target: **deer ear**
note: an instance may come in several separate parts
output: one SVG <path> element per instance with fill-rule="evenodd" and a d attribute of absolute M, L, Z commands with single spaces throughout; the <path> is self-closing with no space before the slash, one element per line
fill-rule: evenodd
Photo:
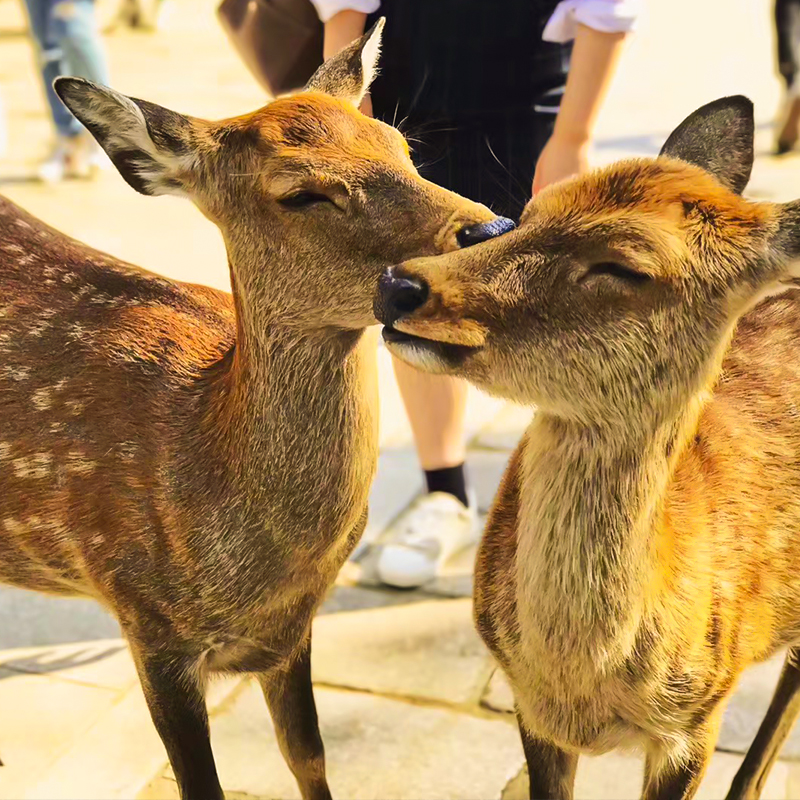
<path fill-rule="evenodd" d="M 358 107 L 362 101 L 377 73 L 377 64 L 380 50 L 381 34 L 386 20 L 382 16 L 367 33 L 334 56 L 327 60 L 315 73 L 306 85 L 305 90 L 322 92 L 349 102 Z"/>
<path fill-rule="evenodd" d="M 754 119 L 752 102 L 744 96 L 734 96 L 719 99 L 700 108 L 684 120 L 669 136 L 659 155 L 682 160 L 705 169 L 732 191 L 740 195 L 749 181 L 754 159 Z"/>
<path fill-rule="evenodd" d="M 128 97 L 105 87 L 80 78 L 60 77 L 55 80 L 54 89 L 63 102 L 91 133 L 108 155 L 126 182 L 137 191 L 146 195 L 185 194 L 182 179 L 195 164 L 195 152 L 191 145 L 191 119 L 149 102 Z"/>

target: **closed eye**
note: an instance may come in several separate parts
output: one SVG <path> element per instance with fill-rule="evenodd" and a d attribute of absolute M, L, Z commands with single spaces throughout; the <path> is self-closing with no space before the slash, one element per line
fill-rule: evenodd
<path fill-rule="evenodd" d="M 582 283 L 590 279 L 595 276 L 606 275 L 625 282 L 632 285 L 639 286 L 652 281 L 651 276 L 614 262 L 601 262 L 591 266 L 577 282 Z"/>
<path fill-rule="evenodd" d="M 302 209 L 320 203 L 327 202 L 332 203 L 331 199 L 325 194 L 308 191 L 300 191 L 282 197 L 277 202 L 285 208 L 294 209 Z"/>

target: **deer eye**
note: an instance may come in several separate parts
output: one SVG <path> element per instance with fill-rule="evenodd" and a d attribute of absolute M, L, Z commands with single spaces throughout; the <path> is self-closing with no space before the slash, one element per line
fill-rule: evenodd
<path fill-rule="evenodd" d="M 309 191 L 300 191 L 285 196 L 279 199 L 278 203 L 286 208 L 295 209 L 302 209 L 319 203 L 328 202 L 332 202 L 328 196 L 323 194 Z"/>
<path fill-rule="evenodd" d="M 614 262 L 601 262 L 591 266 L 581 277 L 577 282 L 582 283 L 596 276 L 606 275 L 626 283 L 632 286 L 640 286 L 652 281 L 652 276 Z"/>

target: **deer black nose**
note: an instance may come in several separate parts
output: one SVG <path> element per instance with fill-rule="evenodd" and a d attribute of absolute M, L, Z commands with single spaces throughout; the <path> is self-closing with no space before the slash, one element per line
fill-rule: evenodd
<path fill-rule="evenodd" d="M 461 248 L 465 248 L 504 234 L 516 228 L 516 224 L 513 220 L 503 217 L 498 217 L 490 222 L 482 223 L 465 227 L 458 231 L 456 235 L 456 239 L 458 244 Z"/>
<path fill-rule="evenodd" d="M 374 306 L 375 315 L 384 324 L 390 326 L 402 317 L 413 312 L 426 302 L 429 292 L 427 284 L 417 278 L 395 274 L 394 268 L 389 268 L 380 279 Z"/>

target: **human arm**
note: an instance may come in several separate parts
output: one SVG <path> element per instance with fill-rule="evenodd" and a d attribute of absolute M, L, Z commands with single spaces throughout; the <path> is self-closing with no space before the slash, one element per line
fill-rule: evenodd
<path fill-rule="evenodd" d="M 549 184 L 586 170 L 588 166 L 588 153 L 598 114 L 609 88 L 626 39 L 635 22 L 638 10 L 638 0 L 566 0 L 559 5 L 544 31 L 544 38 L 551 41 L 567 41 L 574 38 L 570 70 L 552 135 L 539 157 L 533 183 L 534 195 Z"/>

